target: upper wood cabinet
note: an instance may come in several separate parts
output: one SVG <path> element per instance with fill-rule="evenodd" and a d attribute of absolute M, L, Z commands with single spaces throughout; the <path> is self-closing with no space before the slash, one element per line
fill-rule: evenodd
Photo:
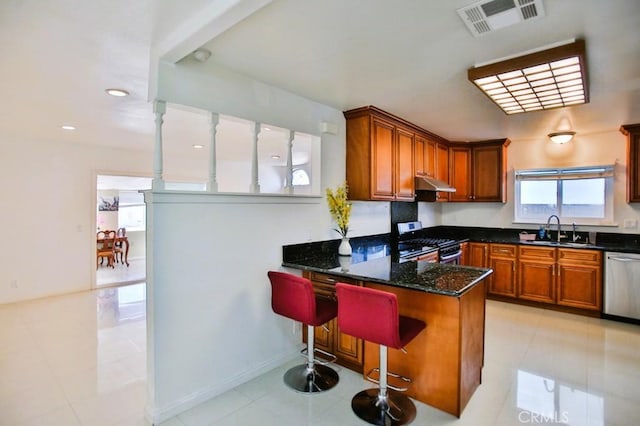
<path fill-rule="evenodd" d="M 628 169 L 627 178 L 627 203 L 640 202 L 640 122 L 639 124 L 623 125 L 620 130 L 627 138 L 627 165 Z"/>
<path fill-rule="evenodd" d="M 434 177 L 436 169 L 436 142 L 427 138 L 422 134 L 416 133 L 414 140 L 414 160 L 416 176 L 425 176 Z"/>
<path fill-rule="evenodd" d="M 506 149 L 510 142 L 509 139 L 470 143 L 454 143 L 449 146 L 449 182 L 457 191 L 449 194 L 449 201 L 506 202 Z"/>
<path fill-rule="evenodd" d="M 346 171 L 346 176 L 349 187 L 349 198 L 356 200 L 386 200 L 413 201 L 415 196 L 414 145 L 414 133 L 412 128 L 396 118 L 374 107 L 364 107 L 345 112 L 347 128 Z"/>
<path fill-rule="evenodd" d="M 445 182 L 449 183 L 449 150 L 448 145 L 441 143 L 437 143 L 435 146 L 435 160 L 434 164 L 435 170 L 434 174 L 435 178 Z M 450 192 L 436 192 L 436 201 L 449 201 Z"/>

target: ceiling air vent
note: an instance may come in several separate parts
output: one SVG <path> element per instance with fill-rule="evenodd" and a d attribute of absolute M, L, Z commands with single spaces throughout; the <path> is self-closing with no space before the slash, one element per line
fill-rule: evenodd
<path fill-rule="evenodd" d="M 490 1 L 481 1 L 459 9 L 457 11 L 459 15 L 473 35 L 477 37 L 492 31 L 526 21 L 536 19 L 544 16 L 544 12 L 542 0 L 492 0 Z"/>

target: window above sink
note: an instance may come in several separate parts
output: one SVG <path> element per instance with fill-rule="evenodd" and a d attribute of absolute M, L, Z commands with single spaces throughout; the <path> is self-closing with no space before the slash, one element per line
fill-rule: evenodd
<path fill-rule="evenodd" d="M 613 197 L 614 165 L 601 166 L 541 169 L 515 170 L 514 222 L 543 224 L 550 215 L 556 215 L 560 217 L 560 222 L 564 224 L 593 225 L 613 225 Z"/>

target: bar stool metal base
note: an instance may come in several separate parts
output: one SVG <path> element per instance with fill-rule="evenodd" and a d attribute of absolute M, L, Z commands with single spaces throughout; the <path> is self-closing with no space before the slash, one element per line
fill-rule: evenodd
<path fill-rule="evenodd" d="M 302 364 L 289 369 L 284 376 L 284 381 L 286 385 L 296 391 L 304 393 L 316 393 L 326 391 L 332 388 L 338 383 L 339 379 L 337 372 L 329 367 L 319 364 L 315 364 L 313 368 L 309 369 L 307 364 Z"/>
<path fill-rule="evenodd" d="M 382 426 L 392 426 L 409 424 L 416 418 L 416 408 L 413 402 L 406 396 L 393 391 L 389 390 L 385 398 L 380 398 L 379 389 L 374 388 L 361 391 L 353 397 L 351 405 L 354 413 L 361 419 L 370 424 Z"/>

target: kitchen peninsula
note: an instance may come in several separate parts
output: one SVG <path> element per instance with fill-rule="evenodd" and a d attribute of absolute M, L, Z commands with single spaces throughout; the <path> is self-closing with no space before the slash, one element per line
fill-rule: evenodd
<path fill-rule="evenodd" d="M 283 246 L 283 266 L 301 270 L 313 283 L 318 295 L 335 298 L 334 286 L 337 281 L 384 290 L 397 294 L 401 314 L 423 320 L 428 326 L 406 347 L 407 353 L 389 348 L 388 361 L 390 371 L 409 377 L 413 380 L 407 394 L 415 399 L 459 417 L 479 384 L 484 360 L 485 278 L 493 272 L 489 269 L 424 262 L 401 262 L 394 247 L 389 244 L 388 237 L 381 235 L 352 240 L 353 256 L 344 258 L 337 255 L 338 240 Z M 336 321 L 332 320 L 328 333 L 318 326 L 316 330 L 316 343 L 323 349 L 336 354 L 339 363 L 359 372 L 366 372 L 379 365 L 378 345 L 340 334 Z"/>

